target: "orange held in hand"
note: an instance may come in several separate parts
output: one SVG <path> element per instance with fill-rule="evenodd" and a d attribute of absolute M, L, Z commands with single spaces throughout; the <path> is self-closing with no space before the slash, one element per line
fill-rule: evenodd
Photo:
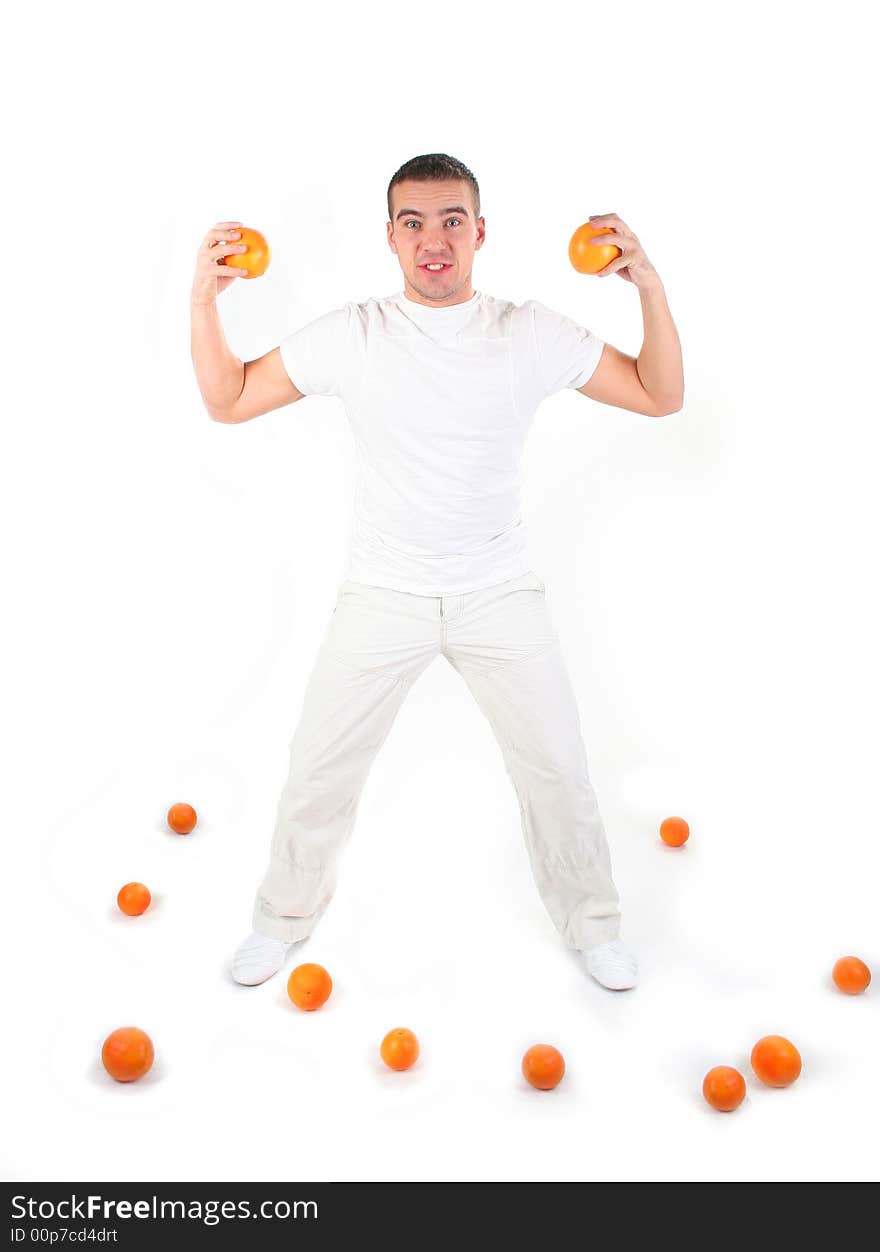
<path fill-rule="evenodd" d="M 392 1030 L 384 1037 L 380 1047 L 380 1055 L 385 1064 L 395 1071 L 402 1071 L 411 1067 L 419 1057 L 420 1049 L 418 1041 L 414 1033 L 406 1028 L 399 1027 Z"/>
<path fill-rule="evenodd" d="M 835 963 L 832 973 L 833 980 L 839 989 L 847 994 L 853 995 L 863 993 L 867 988 L 871 980 L 871 972 L 869 968 L 860 958 L 853 956 L 846 956 L 841 958 Z"/>
<path fill-rule="evenodd" d="M 118 1082 L 130 1082 L 138 1079 L 148 1072 L 154 1062 L 154 1050 L 152 1042 L 145 1032 L 135 1027 L 123 1027 L 112 1032 L 105 1040 L 102 1050 L 102 1061 L 107 1072 Z"/>
<path fill-rule="evenodd" d="M 175 803 L 169 808 L 166 818 L 168 826 L 178 834 L 188 834 L 193 830 L 197 822 L 197 814 L 193 807 L 185 803 Z"/>
<path fill-rule="evenodd" d="M 131 916 L 136 916 L 145 912 L 151 901 L 151 893 L 145 885 L 139 882 L 131 882 L 124 885 L 119 891 L 117 897 L 117 903 L 120 910 L 125 914 Z"/>
<path fill-rule="evenodd" d="M 722 1065 L 711 1068 L 704 1077 L 702 1091 L 704 1098 L 715 1110 L 727 1112 L 735 1110 L 742 1102 L 746 1093 L 746 1085 L 742 1074 L 733 1067 Z"/>
<path fill-rule="evenodd" d="M 247 274 L 239 277 L 253 278 L 263 275 L 270 263 L 271 255 L 269 246 L 264 236 L 257 230 L 241 226 L 238 230 L 238 238 L 229 242 L 246 245 L 246 252 L 230 254 L 223 262 L 233 267 L 246 269 Z"/>
<path fill-rule="evenodd" d="M 555 1088 L 561 1080 L 565 1072 L 565 1064 L 563 1056 L 555 1047 L 545 1044 L 537 1044 L 530 1047 L 525 1053 L 522 1059 L 522 1072 L 527 1081 L 534 1087 L 541 1090 L 549 1090 Z"/>
<path fill-rule="evenodd" d="M 329 973 L 320 965 L 313 963 L 305 963 L 296 967 L 290 974 L 287 985 L 288 996 L 297 1007 L 307 1011 L 316 1010 L 324 1004 L 331 994 L 333 984 Z"/>
<path fill-rule="evenodd" d="M 586 274 L 595 274 L 621 255 L 621 248 L 612 244 L 603 244 L 596 242 L 597 237 L 606 234 L 613 233 L 613 228 L 607 227 L 595 228 L 588 222 L 577 228 L 569 242 L 569 258 L 572 265 L 578 272 Z"/>
<path fill-rule="evenodd" d="M 785 1087 L 790 1085 L 800 1076 L 802 1065 L 800 1054 L 794 1044 L 782 1036 L 772 1035 L 761 1038 L 754 1046 L 751 1053 L 751 1065 L 758 1078 L 767 1085 L 775 1087 Z"/>
<path fill-rule="evenodd" d="M 689 827 L 687 822 L 679 817 L 667 817 L 660 825 L 659 832 L 661 840 L 670 847 L 682 847 L 689 837 Z"/>

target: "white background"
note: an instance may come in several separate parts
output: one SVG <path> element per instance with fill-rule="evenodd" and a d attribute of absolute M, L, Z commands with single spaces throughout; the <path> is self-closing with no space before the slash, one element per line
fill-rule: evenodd
<path fill-rule="evenodd" d="M 3 277 L 4 791 L 2 1115 L 1 1176 L 28 1180 L 867 1179 L 876 1176 L 878 1015 L 877 610 L 877 199 L 867 4 L 530 5 L 229 4 L 17 6 L 5 20 Z M 524 520 L 571 674 L 641 985 L 616 996 L 595 985 L 555 933 L 530 879 L 515 797 L 490 729 L 453 670 L 440 659 L 418 680 L 370 774 L 335 902 L 301 955 L 330 969 L 336 990 L 322 1011 L 304 1015 L 286 1001 L 286 973 L 253 990 L 229 981 L 227 958 L 248 929 L 305 683 L 346 568 L 354 451 L 341 401 L 316 397 L 235 428 L 212 423 L 202 406 L 189 355 L 189 294 L 197 247 L 212 223 L 232 217 L 264 231 L 274 252 L 269 272 L 219 298 L 230 347 L 249 360 L 330 307 L 400 290 L 402 273 L 385 240 L 387 181 L 406 159 L 432 150 L 454 154 L 477 174 L 488 231 L 473 283 L 500 298 L 542 300 L 635 356 L 643 339 L 635 286 L 576 274 L 566 258 L 570 233 L 591 214 L 619 213 L 659 270 L 684 348 L 687 398 L 682 412 L 656 421 L 562 392 L 540 407 L 527 445 Z M 98 1063 L 103 1037 L 125 1023 L 151 1033 L 157 1064 L 140 1084 L 116 1085 Z M 788 1035 L 804 1056 L 801 1080 L 785 1092 L 759 1087 L 747 1065 L 751 1045 L 766 1032 Z M 538 1040 L 561 1048 L 569 1071 L 554 1093 L 534 1093 L 519 1076 L 522 1051 Z M 707 1068 L 734 1063 L 748 1078 L 748 1100 L 731 1116 L 711 1112 L 699 1092 Z M 397 1024 L 416 1030 L 423 1057 L 403 1076 L 383 1069 L 377 1044 Z M 833 990 L 831 964 L 851 951 L 875 967 L 875 985 L 859 999 Z M 151 886 L 155 904 L 140 920 L 116 912 L 116 890 L 133 878 Z M 187 839 L 166 832 L 162 814 L 178 799 L 194 804 L 202 820 Z M 676 853 L 659 844 L 658 823 L 669 813 L 688 818 L 692 840 Z"/>

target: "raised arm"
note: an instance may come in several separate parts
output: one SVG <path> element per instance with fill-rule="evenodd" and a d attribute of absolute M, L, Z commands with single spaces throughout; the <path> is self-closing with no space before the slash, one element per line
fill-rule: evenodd
<path fill-rule="evenodd" d="M 638 357 L 634 358 L 607 344 L 597 367 L 590 379 L 578 390 L 588 397 L 610 405 L 653 416 L 663 416 L 679 411 L 684 405 L 684 382 L 681 343 L 667 302 L 663 284 L 636 236 L 616 214 L 590 217 L 591 225 L 610 228 L 602 237 L 602 244 L 611 243 L 620 249 L 619 256 L 597 274 L 602 277 L 615 273 L 636 286 L 640 295 L 644 327 L 644 341 Z"/>
<path fill-rule="evenodd" d="M 207 232 L 199 250 L 191 297 L 191 355 L 205 408 L 213 420 L 225 423 L 239 423 L 301 399 L 303 395 L 288 378 L 278 347 L 254 361 L 244 363 L 232 353 L 227 344 L 217 308 L 217 295 L 247 271 L 219 261 L 243 250 L 243 245 L 236 244 L 238 223 L 223 221 Z"/>

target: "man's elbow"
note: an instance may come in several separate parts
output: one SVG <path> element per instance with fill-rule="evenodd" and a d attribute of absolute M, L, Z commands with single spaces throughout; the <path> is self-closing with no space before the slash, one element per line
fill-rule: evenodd
<path fill-rule="evenodd" d="M 231 414 L 229 410 L 221 410 L 214 408 L 206 407 L 209 416 L 212 421 L 222 424 L 235 424 L 236 419 Z"/>
<path fill-rule="evenodd" d="M 684 405 L 683 397 L 673 404 L 661 405 L 656 407 L 653 415 L 658 418 L 672 415 L 681 411 Z"/>

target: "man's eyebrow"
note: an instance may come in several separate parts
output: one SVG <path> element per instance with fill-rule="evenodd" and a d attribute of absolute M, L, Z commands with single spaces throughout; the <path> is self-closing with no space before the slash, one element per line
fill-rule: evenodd
<path fill-rule="evenodd" d="M 457 205 L 438 210 L 439 215 L 444 215 L 455 212 L 459 213 L 465 216 L 469 215 L 465 206 Z M 418 210 L 403 208 L 397 212 L 395 221 L 403 216 L 410 215 L 420 217 L 426 216 Z"/>

